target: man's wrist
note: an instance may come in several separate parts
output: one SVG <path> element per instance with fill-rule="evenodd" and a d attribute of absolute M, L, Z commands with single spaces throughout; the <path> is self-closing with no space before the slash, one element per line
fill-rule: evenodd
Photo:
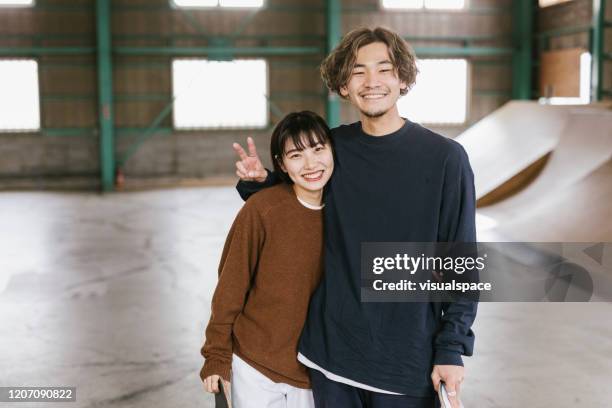
<path fill-rule="evenodd" d="M 434 354 L 434 358 L 433 365 L 448 365 L 463 366 L 463 362 L 462 358 L 461 353 L 447 350 L 435 350 Z"/>

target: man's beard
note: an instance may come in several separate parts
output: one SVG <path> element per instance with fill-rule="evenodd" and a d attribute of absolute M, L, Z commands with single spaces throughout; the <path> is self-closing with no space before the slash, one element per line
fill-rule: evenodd
<path fill-rule="evenodd" d="M 365 116 L 371 119 L 379 118 L 388 112 L 388 110 L 384 110 L 372 112 L 364 111 L 362 109 L 361 113 Z"/>

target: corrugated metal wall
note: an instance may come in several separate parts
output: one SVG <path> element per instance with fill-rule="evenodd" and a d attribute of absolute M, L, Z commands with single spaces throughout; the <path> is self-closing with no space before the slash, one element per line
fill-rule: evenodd
<path fill-rule="evenodd" d="M 94 1 L 39 0 L 34 9 L 0 9 L 0 47 L 89 47 L 71 55 L 37 55 L 40 73 L 42 133 L 0 134 L 0 188 L 30 185 L 41 187 L 54 186 L 97 188 L 99 184 L 97 81 L 94 48 L 96 43 Z M 115 0 L 112 4 L 113 47 L 131 46 L 168 47 L 213 45 L 217 36 L 237 35 L 234 46 L 314 46 L 324 48 L 325 39 L 324 1 L 292 1 L 268 0 L 267 7 L 254 14 L 246 10 L 183 11 L 171 8 L 167 0 Z M 364 25 L 370 26 L 383 25 L 409 37 L 461 37 L 477 46 L 511 47 L 512 34 L 511 0 L 470 0 L 467 10 L 409 12 L 380 10 L 378 0 L 343 0 L 342 32 Z M 154 136 L 145 142 L 125 165 L 125 175 L 132 178 L 198 178 L 233 174 L 234 160 L 230 142 L 253 136 L 265 156 L 270 130 L 173 131 L 170 113 L 161 122 Z M 171 100 L 171 56 L 140 56 L 117 53 L 113 59 L 114 100 L 117 156 L 121 157 L 129 147 L 159 115 Z M 271 120 L 275 123 L 281 113 L 305 109 L 325 114 L 325 91 L 318 75 L 318 63 L 324 58 L 322 54 L 268 57 L 270 78 Z M 468 120 L 465 126 L 431 127 L 451 138 L 510 99 L 512 71 L 510 57 L 471 57 Z M 589 20 L 588 0 L 577 0 L 543 11 L 538 22 L 540 30 L 577 23 L 576 19 Z M 460 47 L 468 43 L 428 40 L 411 42 L 413 46 L 435 46 Z M 344 122 L 357 120 L 357 113 L 344 102 L 340 115 Z M 583 41 L 580 36 L 570 39 L 554 38 L 554 47 L 561 41 Z"/>

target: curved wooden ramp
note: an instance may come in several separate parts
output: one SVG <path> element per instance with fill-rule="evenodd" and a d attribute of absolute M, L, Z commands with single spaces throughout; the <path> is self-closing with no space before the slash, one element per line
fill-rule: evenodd
<path fill-rule="evenodd" d="M 494 231 L 503 236 L 524 241 L 612 241 L 612 111 L 596 106 L 570 107 L 558 141 L 542 171 L 533 182 L 515 195 L 495 205 L 480 208 L 478 212 L 481 219 L 486 219 Z"/>
<path fill-rule="evenodd" d="M 506 183 L 514 177 L 540 160 L 553 151 L 559 140 L 563 129 L 566 125 L 568 114 L 572 107 L 568 106 L 560 106 L 542 105 L 532 101 L 511 101 L 506 104 L 474 125 L 454 139 L 462 144 L 468 153 L 475 176 L 476 198 L 480 199 Z"/>

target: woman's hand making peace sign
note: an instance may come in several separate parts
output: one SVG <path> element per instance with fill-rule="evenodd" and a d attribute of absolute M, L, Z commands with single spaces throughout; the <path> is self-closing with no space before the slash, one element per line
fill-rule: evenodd
<path fill-rule="evenodd" d="M 236 173 L 239 178 L 244 181 L 249 181 L 264 182 L 267 177 L 267 172 L 258 156 L 254 142 L 252 138 L 247 137 L 248 155 L 239 143 L 234 143 L 232 145 L 240 160 L 236 162 Z"/>

